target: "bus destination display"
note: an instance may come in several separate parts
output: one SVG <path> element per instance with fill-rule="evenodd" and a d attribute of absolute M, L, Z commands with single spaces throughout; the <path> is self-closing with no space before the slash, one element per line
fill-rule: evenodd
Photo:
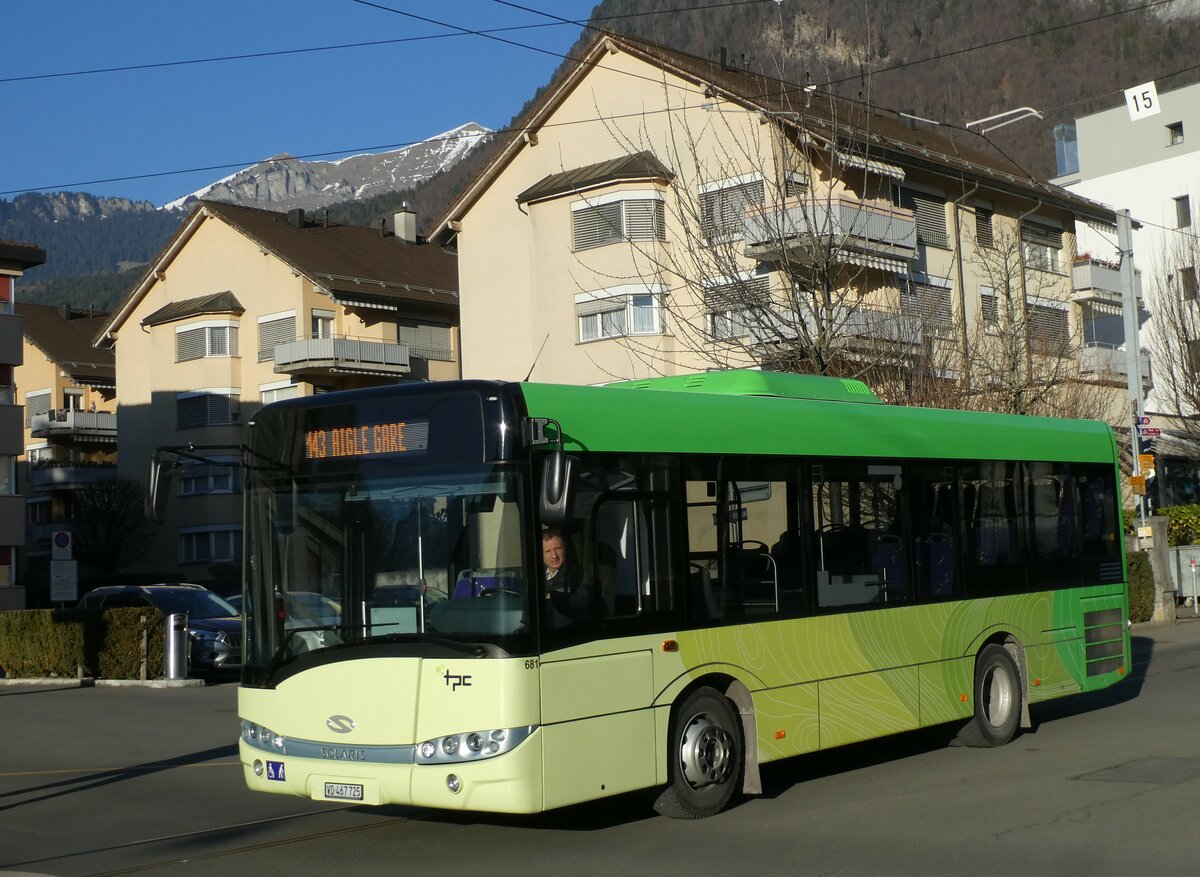
<path fill-rule="evenodd" d="M 310 430 L 305 432 L 305 458 L 311 460 L 320 460 L 336 458 L 422 453 L 428 449 L 428 421 L 401 421 L 396 422 Z"/>

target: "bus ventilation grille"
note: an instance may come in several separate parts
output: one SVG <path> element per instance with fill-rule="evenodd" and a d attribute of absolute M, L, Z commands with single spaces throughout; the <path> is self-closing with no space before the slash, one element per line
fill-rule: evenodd
<path fill-rule="evenodd" d="M 1124 666 L 1124 618 L 1120 608 L 1086 612 L 1083 617 L 1085 632 L 1086 656 L 1086 672 L 1089 677 L 1101 675 L 1117 670 Z"/>
<path fill-rule="evenodd" d="M 1109 561 L 1100 563 L 1098 569 L 1099 581 L 1104 584 L 1121 582 L 1124 578 L 1123 568 L 1120 561 Z"/>

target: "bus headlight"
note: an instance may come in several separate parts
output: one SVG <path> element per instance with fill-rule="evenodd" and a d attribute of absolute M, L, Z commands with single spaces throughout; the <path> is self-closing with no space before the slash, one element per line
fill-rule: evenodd
<path fill-rule="evenodd" d="M 516 728 L 483 730 L 447 735 L 436 740 L 428 740 L 416 746 L 416 764 L 443 764 L 467 762 L 496 756 L 512 750 L 535 731 L 537 726 L 525 726 Z"/>

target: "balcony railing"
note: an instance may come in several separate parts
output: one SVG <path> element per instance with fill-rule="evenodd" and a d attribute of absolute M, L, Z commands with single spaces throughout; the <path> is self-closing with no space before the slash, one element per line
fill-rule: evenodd
<path fill-rule="evenodd" d="M 67 409 L 60 409 L 38 414 L 30 416 L 30 427 L 32 436 L 38 438 L 61 436 L 68 436 L 115 441 L 117 432 L 117 414 L 108 412 L 96 412 Z"/>
<path fill-rule="evenodd" d="M 842 195 L 826 199 L 811 196 L 789 197 L 777 206 L 750 207 L 745 222 L 745 239 L 748 256 L 763 256 L 783 250 L 793 251 L 820 250 L 833 243 L 833 258 L 838 261 L 897 268 L 889 263 L 911 260 L 917 256 L 917 231 L 915 217 L 911 210 L 857 199 Z"/>
<path fill-rule="evenodd" d="M 1124 376 L 1128 376 L 1128 355 L 1126 350 L 1110 343 L 1092 342 L 1084 345 L 1078 352 L 1080 371 L 1086 374 L 1099 375 L 1107 374 Z M 1140 351 L 1139 371 L 1143 382 L 1149 382 L 1151 377 L 1151 361 L 1149 352 Z"/>
<path fill-rule="evenodd" d="M 117 466 L 111 463 L 61 462 L 37 462 L 30 465 L 29 478 L 30 487 L 34 491 L 50 491 L 75 489 L 115 479 L 117 475 Z"/>
<path fill-rule="evenodd" d="M 274 372 L 284 374 L 321 373 L 335 372 L 377 374 L 407 374 L 410 370 L 410 353 L 408 345 L 402 343 L 377 341 L 338 336 L 323 338 L 310 338 L 277 344 L 274 349 Z"/>
<path fill-rule="evenodd" d="M 1116 296 L 1118 302 L 1122 293 L 1119 265 L 1089 258 L 1075 261 L 1072 270 L 1072 286 L 1077 294 L 1090 291 L 1098 291 L 1102 293 L 1109 293 Z M 1138 299 L 1142 299 L 1142 281 L 1141 272 L 1135 269 L 1134 276 L 1134 292 Z M 1107 299 L 1112 296 L 1101 296 Z M 1077 295 L 1077 300 L 1081 297 Z"/>

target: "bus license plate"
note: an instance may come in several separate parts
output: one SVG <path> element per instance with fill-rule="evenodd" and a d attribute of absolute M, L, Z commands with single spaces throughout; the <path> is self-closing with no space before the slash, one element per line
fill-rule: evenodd
<path fill-rule="evenodd" d="M 359 801 L 363 801 L 363 784 L 358 784 L 325 782 L 325 797 L 329 799 Z"/>

